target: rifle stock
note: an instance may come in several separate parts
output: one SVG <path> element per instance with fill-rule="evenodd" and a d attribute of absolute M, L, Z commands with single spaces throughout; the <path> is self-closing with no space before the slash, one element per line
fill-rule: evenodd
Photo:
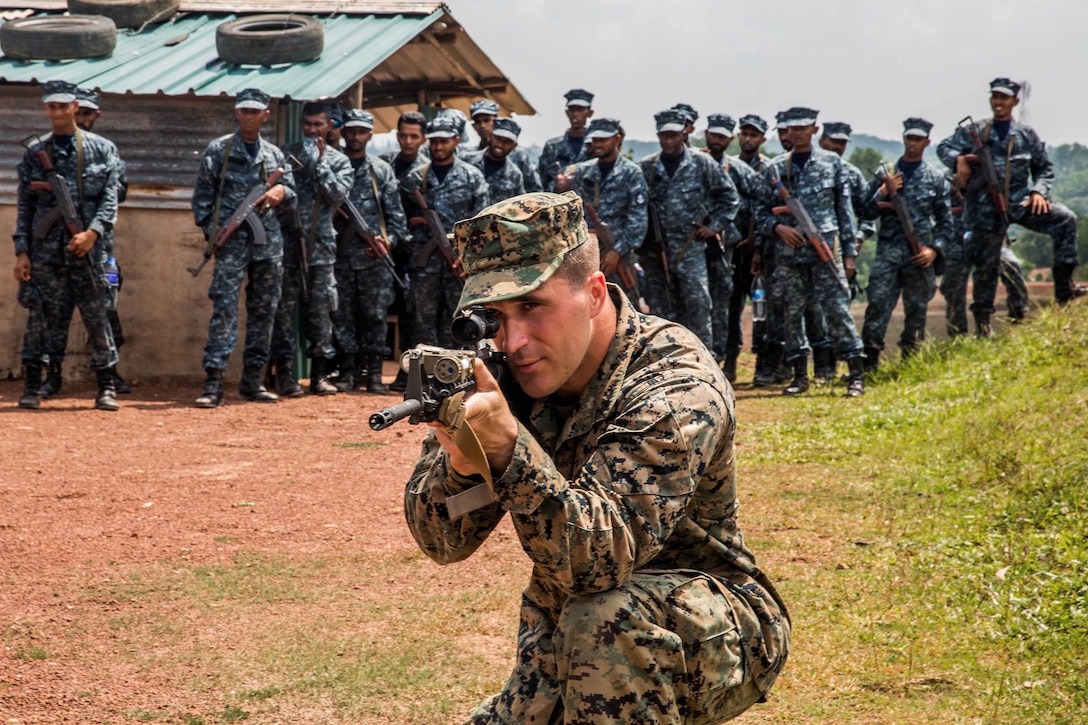
<path fill-rule="evenodd" d="M 446 235 L 444 226 L 437 212 L 429 208 L 425 199 L 419 189 L 413 189 L 412 195 L 422 215 L 423 222 L 428 228 L 429 238 L 427 243 L 418 251 L 413 260 L 413 265 L 418 268 L 424 267 L 429 259 L 431 253 L 437 248 L 442 255 L 447 265 L 456 276 L 463 276 L 464 272 L 461 261 L 456 255 Z"/>
<path fill-rule="evenodd" d="M 407 289 L 407 284 L 399 275 L 388 249 L 376 239 L 372 229 L 353 202 L 346 198 L 337 211 L 346 217 L 350 223 L 350 230 L 366 243 L 372 255 L 383 262 L 391 272 L 396 283 L 403 289 Z"/>
<path fill-rule="evenodd" d="M 958 123 L 959 127 L 964 129 L 969 135 L 975 147 L 972 154 L 967 157 L 969 162 L 974 161 L 980 166 L 981 176 L 977 182 L 969 183 L 968 188 L 975 191 L 980 185 L 984 184 L 1004 227 L 1009 227 L 1008 208 L 1008 201 L 1005 196 L 1001 179 L 997 173 L 991 149 L 984 144 L 975 122 L 971 116 L 967 116 Z"/>
<path fill-rule="evenodd" d="M 621 254 L 616 271 L 623 289 L 634 296 L 639 310 L 645 314 L 649 314 L 649 308 L 638 289 L 638 283 L 637 274 L 630 262 Z M 585 201 L 583 204 L 586 215 L 593 224 L 596 233 L 602 259 L 608 253 L 615 249 L 615 239 L 608 224 L 601 219 L 597 211 L 592 203 Z"/>
<path fill-rule="evenodd" d="M 841 290 L 849 299 L 850 291 L 845 281 L 839 274 L 830 248 L 819 232 L 801 201 L 791 195 L 782 182 L 776 172 L 769 180 L 773 189 L 785 203 L 784 207 L 772 207 L 772 214 L 779 215 L 788 214 L 793 217 L 797 224 L 797 228 L 806 239 L 817 255 L 820 261 L 828 265 Z"/>

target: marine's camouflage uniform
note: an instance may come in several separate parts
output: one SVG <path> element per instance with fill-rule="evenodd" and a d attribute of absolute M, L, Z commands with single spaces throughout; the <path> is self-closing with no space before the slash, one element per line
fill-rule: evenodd
<path fill-rule="evenodd" d="M 40 230 L 43 238 L 36 238 L 35 228 L 57 204 L 51 192 L 32 190 L 31 182 L 45 182 L 47 177 L 36 153 L 27 150 L 17 170 L 19 180 L 16 227 L 13 237 L 16 254 L 27 253 L 31 264 L 31 282 L 20 285 L 39 301 L 31 305 L 22 353 L 23 362 L 40 363 L 45 355 L 58 350 L 63 355 L 72 306 L 78 307 L 92 347 L 90 366 L 93 370 L 105 370 L 117 365 L 117 352 L 108 320 L 108 311 L 115 306 L 115 296 L 105 277 L 104 266 L 113 247 L 113 228 L 116 221 L 121 163 L 117 150 L 112 142 L 96 134 L 78 130 L 69 146 L 51 139 L 44 145 L 55 169 L 64 179 L 85 228 L 97 232 L 98 238 L 86 256 L 81 258 L 66 249 L 71 237 L 61 217 L 47 229 Z M 82 144 L 82 184 L 79 180 L 77 144 Z"/>
<path fill-rule="evenodd" d="M 225 370 L 236 343 L 238 306 L 243 284 L 246 279 L 246 330 L 243 360 L 245 367 L 261 367 L 268 362 L 274 318 L 280 296 L 283 273 L 283 237 L 276 209 L 255 210 L 266 233 L 266 244 L 255 244 L 247 222 L 241 226 L 218 251 L 208 295 L 214 305 L 203 360 L 204 369 Z M 212 232 L 217 195 L 222 181 L 222 193 L 216 230 L 226 221 L 254 186 L 264 183 L 275 170 L 284 164 L 284 156 L 276 146 L 260 138 L 256 155 L 250 158 L 240 132 L 211 141 L 203 154 L 191 203 L 196 224 L 208 235 Z M 278 181 L 286 189 L 282 204 L 292 204 L 296 198 L 292 173 L 288 170 Z M 230 148 L 225 177 L 220 179 L 228 144 Z"/>
<path fill-rule="evenodd" d="M 936 274 L 933 264 L 923 269 L 911 263 L 911 251 L 903 229 L 894 210 L 878 208 L 878 202 L 888 200 L 883 191 L 883 174 L 873 177 L 862 193 L 860 212 L 869 220 L 880 219 L 880 228 L 875 255 L 866 292 L 868 303 L 865 311 L 862 338 L 866 350 L 882 351 L 889 321 L 902 291 L 904 315 L 904 328 L 897 344 L 907 354 L 925 339 L 927 307 L 936 290 Z M 904 174 L 902 189 L 897 192 L 907 206 L 919 241 L 943 254 L 954 234 L 949 180 L 943 170 L 924 162 L 909 175 Z"/>
<path fill-rule="evenodd" d="M 444 502 L 447 496 L 478 484 L 477 477 L 462 477 L 447 466 L 447 456 L 432 434 L 405 493 L 407 522 L 420 548 L 440 564 L 459 561 L 474 553 L 508 513 L 521 545 L 534 563 L 532 579 L 523 594 L 517 662 L 504 690 L 479 706 L 469 720 L 473 725 L 645 723 L 710 724 L 740 714 L 770 689 L 786 661 L 791 632 L 785 607 L 745 546 L 738 526 L 734 450 L 735 418 L 732 392 L 708 351 L 691 332 L 664 319 L 637 314 L 617 287 L 608 290 L 618 310 L 618 324 L 611 350 L 574 410 L 563 410 L 545 398 L 514 407 L 520 426 L 510 467 L 494 480 L 497 502 L 451 522 Z M 552 720 L 557 705 L 563 717 Z"/>
<path fill-rule="evenodd" d="M 673 176 L 668 175 L 658 153 L 643 159 L 640 165 L 648 186 L 650 202 L 656 207 L 665 239 L 671 285 L 666 282 L 664 272 L 656 259 L 648 255 L 643 256 L 645 298 L 653 313 L 682 323 L 690 329 L 710 348 L 713 344 L 712 304 L 707 273 L 706 246 L 718 242 L 695 239 L 693 222 L 703 224 L 720 233 L 731 234 L 734 219 L 740 207 L 740 198 L 733 181 L 709 155 L 683 147 L 683 158 Z"/>

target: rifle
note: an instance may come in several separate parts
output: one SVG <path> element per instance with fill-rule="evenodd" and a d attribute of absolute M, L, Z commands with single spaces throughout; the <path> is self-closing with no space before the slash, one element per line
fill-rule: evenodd
<path fill-rule="evenodd" d="M 638 309 L 645 314 L 649 314 L 649 308 L 638 289 L 638 283 L 637 274 L 630 262 L 621 255 L 616 271 L 621 283 L 622 288 L 627 292 L 634 295 Z M 602 257 L 615 249 L 615 240 L 609 225 L 600 218 L 592 202 L 584 201 L 583 206 L 587 216 L 594 226 Z"/>
<path fill-rule="evenodd" d="M 277 216 L 281 225 L 281 229 L 287 239 L 295 244 L 299 251 L 299 263 L 301 283 L 301 292 L 304 299 L 309 299 L 308 289 L 309 251 L 302 228 L 297 201 L 289 207 L 279 210 Z"/>
<path fill-rule="evenodd" d="M 785 202 L 785 206 L 774 207 L 771 212 L 777 216 L 785 214 L 791 214 L 797 223 L 797 228 L 806 238 L 815 251 L 820 261 L 828 265 L 835 279 L 843 293 L 849 298 L 850 291 L 846 283 L 839 275 L 831 250 L 819 232 L 801 201 L 791 195 L 782 182 L 776 168 L 772 167 L 772 175 L 768 182 Z"/>
<path fill-rule="evenodd" d="M 966 155 L 968 162 L 974 162 L 978 164 L 982 173 L 977 180 L 968 184 L 966 192 L 975 192 L 984 184 L 1005 229 L 1009 226 L 1008 207 L 1008 201 L 1005 196 L 1002 182 L 997 173 L 992 154 L 991 149 L 983 143 L 981 136 L 972 117 L 967 116 L 958 123 L 959 127 L 964 129 L 970 136 L 975 147 L 972 154 Z"/>
<path fill-rule="evenodd" d="M 435 248 L 440 251 L 451 271 L 458 277 L 464 276 L 463 266 L 452 247 L 447 237 L 441 219 L 436 211 L 428 207 L 427 203 L 419 189 L 412 189 L 412 195 L 422 215 L 409 221 L 414 224 L 425 224 L 428 228 L 429 238 L 426 244 L 417 251 L 412 260 L 412 265 L 417 268 L 424 268 Z"/>
<path fill-rule="evenodd" d="M 350 221 L 349 233 L 352 232 L 365 242 L 374 257 L 383 261 L 392 274 L 395 281 L 402 289 L 407 289 L 407 284 L 400 276 L 387 248 L 378 242 L 373 233 L 372 229 L 356 206 L 346 197 L 343 203 L 336 211 Z"/>
<path fill-rule="evenodd" d="M 186 268 L 193 277 L 197 277 L 216 251 L 223 246 L 245 221 L 249 226 L 254 238 L 254 244 L 259 245 L 266 243 L 266 233 L 258 215 L 255 211 L 257 201 L 269 190 L 273 188 L 287 171 L 286 165 L 279 167 L 270 174 L 266 181 L 253 187 L 213 238 L 209 235 L 208 243 L 201 262 L 197 267 Z M 214 225 L 218 220 L 212 220 Z"/>
<path fill-rule="evenodd" d="M 878 208 L 885 209 L 892 208 L 907 240 L 911 256 L 914 257 L 921 253 L 925 247 L 918 236 L 908 207 L 905 200 L 894 187 L 894 183 L 884 184 L 890 199 L 886 202 L 877 202 Z M 944 262 L 939 253 L 934 262 L 934 272 L 939 275 L 944 272 Z M 883 172 L 883 178 L 889 178 L 894 175 L 894 168 L 891 163 L 880 165 Z"/>
<path fill-rule="evenodd" d="M 53 134 L 44 137 L 34 134 L 22 140 L 21 145 L 36 155 L 46 177 L 46 182 L 31 182 L 31 190 L 52 193 L 56 205 L 40 219 L 34 230 L 34 238 L 38 240 L 44 239 L 54 224 L 62 219 L 70 236 L 74 236 L 85 231 L 80 213 L 77 209 L 65 179 L 56 169 L 43 146 Z M 84 255 L 92 283 L 96 291 L 102 291 L 102 286 L 98 272 L 89 255 Z"/>

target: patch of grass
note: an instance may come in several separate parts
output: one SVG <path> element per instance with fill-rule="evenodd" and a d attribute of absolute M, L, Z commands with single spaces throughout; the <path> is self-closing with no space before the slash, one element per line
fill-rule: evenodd
<path fill-rule="evenodd" d="M 244 721 L 250 717 L 250 713 L 236 706 L 228 706 L 217 715 L 224 723 L 231 723 Z"/>
<path fill-rule="evenodd" d="M 347 448 L 376 449 L 388 445 L 386 442 L 378 441 L 368 441 L 350 442 L 335 443 L 334 447 Z"/>
<path fill-rule="evenodd" d="M 49 656 L 46 650 L 40 647 L 31 647 L 24 650 L 19 650 L 13 655 L 14 659 L 27 660 L 45 660 L 49 658 Z"/>

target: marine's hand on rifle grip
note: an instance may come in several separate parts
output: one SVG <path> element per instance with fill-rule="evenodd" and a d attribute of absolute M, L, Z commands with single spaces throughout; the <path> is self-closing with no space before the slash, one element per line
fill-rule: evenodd
<path fill-rule="evenodd" d="M 474 361 L 475 392 L 465 399 L 465 424 L 470 425 L 477 437 L 492 470 L 502 472 L 509 467 L 518 433 L 518 424 L 497 382 L 481 359 Z M 439 441 L 449 454 L 449 465 L 461 475 L 483 474 L 462 454 L 445 426 L 440 422 L 429 422 Z"/>
<path fill-rule="evenodd" d="M 277 184 L 271 188 L 259 197 L 254 206 L 262 213 L 267 211 L 271 208 L 277 207 L 283 200 L 285 196 L 285 188 L 282 184 Z"/>
<path fill-rule="evenodd" d="M 17 255 L 14 267 L 14 277 L 17 282 L 29 282 L 31 278 L 31 265 L 29 256 L 25 251 Z"/>
<path fill-rule="evenodd" d="M 93 247 L 99 236 L 97 232 L 93 230 L 87 230 L 72 236 L 67 247 L 69 251 L 73 252 L 77 257 L 84 257 Z"/>

